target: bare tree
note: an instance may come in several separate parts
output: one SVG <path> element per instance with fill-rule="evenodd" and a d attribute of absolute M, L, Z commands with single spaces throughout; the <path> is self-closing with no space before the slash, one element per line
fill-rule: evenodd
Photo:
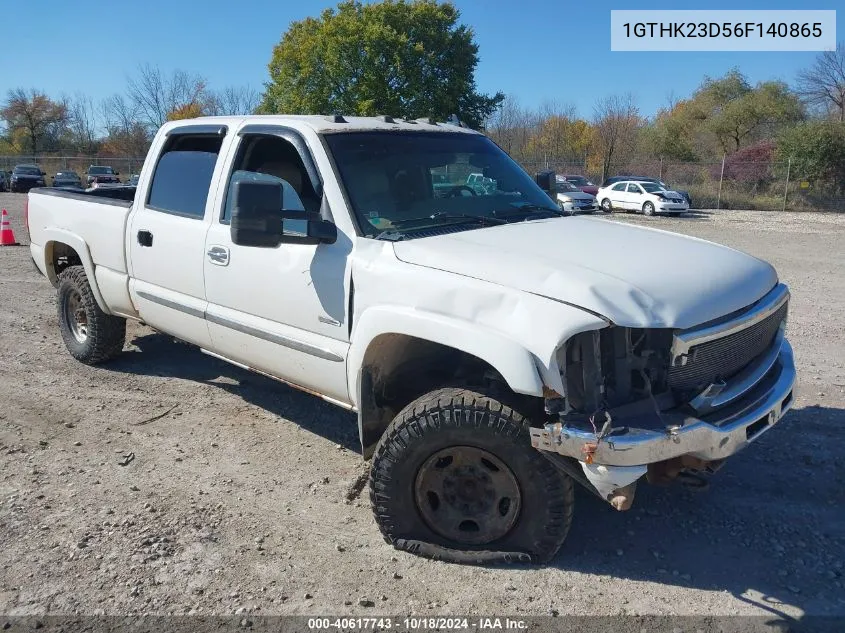
<path fill-rule="evenodd" d="M 643 123 L 631 95 L 627 94 L 623 96 L 613 95 L 599 99 L 594 108 L 593 124 L 595 131 L 596 149 L 602 159 L 602 181 L 606 178 L 614 162 L 620 157 L 630 153 L 635 147 L 637 129 Z"/>
<path fill-rule="evenodd" d="M 7 101 L 0 111 L 0 115 L 5 121 L 10 132 L 17 130 L 24 130 L 28 138 L 32 152 L 36 155 L 44 140 L 51 139 L 58 140 L 66 127 L 68 119 L 68 105 L 63 101 L 53 101 L 45 94 L 32 89 L 28 94 L 23 88 L 9 91 Z"/>
<path fill-rule="evenodd" d="M 198 75 L 175 69 L 170 76 L 166 76 L 159 68 L 146 64 L 139 67 L 139 76 L 128 79 L 128 97 L 136 108 L 142 122 L 152 129 L 156 129 L 166 122 L 169 114 L 186 105 L 203 102 L 206 95 L 206 81 Z"/>
<path fill-rule="evenodd" d="M 260 102 L 260 94 L 250 86 L 230 86 L 221 91 L 208 91 L 204 106 L 204 112 L 209 115 L 245 115 L 254 113 Z"/>
<path fill-rule="evenodd" d="M 118 93 L 104 100 L 101 104 L 101 116 L 107 130 L 119 129 L 124 130 L 130 129 L 138 120 L 138 113 L 134 103 Z"/>
<path fill-rule="evenodd" d="M 68 121 L 72 144 L 78 150 L 84 153 L 95 153 L 97 146 L 97 128 L 95 110 L 93 101 L 89 96 L 78 94 L 69 102 L 68 111 Z"/>
<path fill-rule="evenodd" d="M 512 157 L 518 160 L 524 160 L 526 148 L 529 140 L 533 133 L 538 121 L 538 115 L 523 107 L 519 104 L 518 99 L 512 96 L 507 96 L 499 107 L 485 124 L 486 131 L 497 144 Z"/>
<path fill-rule="evenodd" d="M 833 114 L 839 122 L 845 122 L 845 45 L 841 41 L 837 46 L 835 51 L 826 51 L 817 57 L 812 67 L 799 72 L 797 80 L 797 93 L 811 106 L 823 109 Z"/>
<path fill-rule="evenodd" d="M 148 127 L 139 120 L 137 109 L 133 103 L 120 94 L 116 94 L 102 102 L 101 111 L 107 134 L 103 142 L 103 150 L 107 153 L 119 156 L 139 157 L 144 155 L 149 147 L 150 135 Z"/>

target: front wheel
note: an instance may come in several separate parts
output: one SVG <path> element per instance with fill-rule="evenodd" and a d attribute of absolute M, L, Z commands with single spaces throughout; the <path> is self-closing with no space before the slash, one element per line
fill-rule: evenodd
<path fill-rule="evenodd" d="M 68 350 L 74 358 L 86 364 L 93 365 L 112 359 L 122 351 L 125 341 L 126 319 L 105 314 L 96 302 L 83 267 L 78 265 L 66 267 L 59 275 L 59 283 L 57 297 L 58 318 L 62 337 Z"/>
<path fill-rule="evenodd" d="M 468 390 L 448 388 L 428 393 L 410 404 L 394 419 L 377 446 L 370 475 L 370 497 L 377 523 L 386 541 L 405 551 L 452 562 L 475 563 L 498 561 L 546 562 L 554 556 L 568 534 L 574 507 L 573 482 L 530 445 L 529 421 L 517 411 L 484 394 Z"/>
<path fill-rule="evenodd" d="M 612 213 L 613 209 L 610 199 L 606 198 L 602 200 L 601 205 L 602 210 L 607 213 Z"/>
<path fill-rule="evenodd" d="M 646 201 L 643 206 L 643 213 L 647 216 L 653 216 L 655 212 L 655 208 L 653 203 L 649 201 Z"/>

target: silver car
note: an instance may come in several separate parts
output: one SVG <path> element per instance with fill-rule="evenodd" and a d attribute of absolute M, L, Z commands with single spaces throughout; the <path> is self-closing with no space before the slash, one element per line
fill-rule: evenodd
<path fill-rule="evenodd" d="M 595 196 L 584 192 L 570 182 L 558 178 L 556 181 L 556 199 L 561 210 L 569 214 L 592 213 L 600 209 Z"/>

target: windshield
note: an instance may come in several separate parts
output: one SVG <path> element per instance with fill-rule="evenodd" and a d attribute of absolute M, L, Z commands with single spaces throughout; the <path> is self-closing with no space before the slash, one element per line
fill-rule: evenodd
<path fill-rule="evenodd" d="M 572 183 L 578 187 L 589 186 L 593 185 L 593 183 L 583 176 L 574 175 L 572 176 L 566 176 L 566 180 Z"/>
<path fill-rule="evenodd" d="M 557 206 L 519 166 L 490 140 L 483 136 L 463 133 L 375 132 L 326 133 L 326 140 L 364 235 L 374 237 L 384 232 L 400 230 L 405 234 L 419 229 L 484 218 L 490 222 L 474 222 L 473 228 L 501 223 L 501 218 L 526 220 L 526 213 L 560 214 Z"/>
<path fill-rule="evenodd" d="M 575 192 L 580 190 L 576 186 L 569 182 L 565 181 L 557 181 L 556 186 L 558 192 Z"/>
<path fill-rule="evenodd" d="M 653 193 L 664 190 L 665 188 L 659 184 L 654 182 L 641 182 L 637 184 L 639 184 L 645 191 L 649 193 Z"/>
<path fill-rule="evenodd" d="M 108 167 L 93 166 L 89 168 L 89 174 L 94 175 L 109 175 L 113 174 L 113 168 Z"/>
<path fill-rule="evenodd" d="M 19 166 L 14 168 L 14 172 L 18 174 L 35 175 L 41 175 L 41 171 L 38 167 L 28 166 Z"/>
<path fill-rule="evenodd" d="M 57 178 L 78 178 L 78 175 L 74 172 L 58 172 L 56 175 Z"/>

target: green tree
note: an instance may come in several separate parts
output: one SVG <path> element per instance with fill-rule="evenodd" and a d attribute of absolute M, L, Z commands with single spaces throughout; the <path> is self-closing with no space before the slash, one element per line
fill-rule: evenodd
<path fill-rule="evenodd" d="M 730 154 L 764 139 L 775 137 L 780 131 L 804 119 L 804 109 L 798 97 L 782 82 L 775 81 L 765 82 L 752 86 L 738 70 L 732 70 L 719 79 L 706 78 L 689 99 L 683 100 L 660 112 L 652 124 L 644 132 L 644 146 L 654 154 L 677 160 L 690 160 L 720 157 L 723 153 Z"/>
<path fill-rule="evenodd" d="M 408 118 L 431 116 L 443 121 L 454 113 L 472 127 L 479 127 L 505 98 L 501 93 L 491 96 L 478 93 L 473 75 L 479 59 L 472 29 L 458 22 L 461 14 L 452 3 L 432 0 L 388 0 L 370 4 L 349 0 L 332 9 L 325 10 L 319 18 L 309 18 L 293 23 L 275 48 L 269 66 L 270 76 L 260 109 L 264 113 L 283 113 L 369 115 L 386 114 Z"/>
<path fill-rule="evenodd" d="M 839 191 L 845 191 L 845 123 L 830 121 L 811 121 L 784 131 L 781 135 L 778 144 L 778 155 L 783 159 L 791 160 L 793 173 L 800 177 L 832 185 Z"/>
<path fill-rule="evenodd" d="M 704 128 L 713 134 L 723 152 L 731 153 L 756 140 L 762 135 L 769 135 L 802 119 L 804 115 L 803 108 L 797 96 L 791 92 L 785 83 L 773 81 L 760 83 L 755 87 L 750 86 L 744 76 L 735 69 L 722 78 L 715 80 L 707 78 L 692 98 L 690 116 L 703 124 Z"/>

